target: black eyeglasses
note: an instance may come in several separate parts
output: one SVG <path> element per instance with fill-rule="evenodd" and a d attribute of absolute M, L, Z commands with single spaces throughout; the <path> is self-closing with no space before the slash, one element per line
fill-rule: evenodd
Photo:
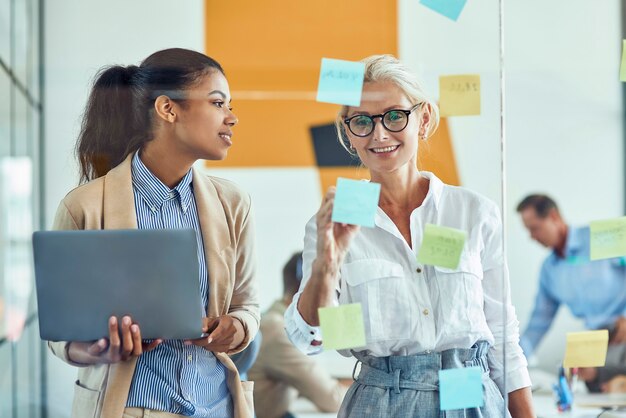
<path fill-rule="evenodd" d="M 408 124 L 410 114 L 422 104 L 418 103 L 408 110 L 396 109 L 388 110 L 386 113 L 369 116 L 370 115 L 355 115 L 349 118 L 344 119 L 344 122 L 352 134 L 359 137 L 365 137 L 371 134 L 374 130 L 376 122 L 373 120 L 376 118 L 380 118 L 385 129 L 391 132 L 399 132 L 406 128 Z"/>

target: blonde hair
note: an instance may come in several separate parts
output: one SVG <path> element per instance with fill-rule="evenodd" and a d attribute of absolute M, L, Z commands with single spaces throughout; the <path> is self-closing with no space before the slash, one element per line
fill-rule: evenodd
<path fill-rule="evenodd" d="M 430 113 L 430 122 L 425 128 L 424 139 L 428 138 L 434 133 L 438 126 L 439 122 L 439 109 L 436 103 L 427 97 L 418 80 L 408 68 L 392 55 L 387 54 L 383 55 L 374 55 L 367 57 L 360 61 L 365 64 L 364 83 L 373 82 L 389 81 L 397 85 L 413 104 L 421 104 L 421 110 Z M 338 139 L 343 148 L 355 157 L 356 153 L 350 149 L 343 121 L 348 112 L 349 106 L 342 106 L 336 118 L 335 123 L 336 131 Z"/>

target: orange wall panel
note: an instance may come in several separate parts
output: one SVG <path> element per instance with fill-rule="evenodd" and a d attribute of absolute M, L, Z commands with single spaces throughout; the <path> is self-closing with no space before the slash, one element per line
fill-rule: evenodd
<path fill-rule="evenodd" d="M 324 0 L 308 3 L 271 0 L 256 2 L 237 0 L 225 1 L 207 0 L 205 9 L 206 17 L 206 53 L 218 60 L 224 67 L 231 89 L 234 110 L 241 122 L 234 130 L 233 145 L 226 161 L 208 163 L 217 167 L 310 166 L 316 165 L 309 130 L 310 125 L 332 122 L 339 106 L 315 102 L 321 57 L 357 60 L 375 53 L 397 54 L 397 1 L 351 0 L 336 1 Z"/>
<path fill-rule="evenodd" d="M 206 26 L 206 53 L 222 63 L 230 84 L 234 110 L 240 121 L 234 130 L 233 145 L 226 160 L 206 162 L 209 167 L 309 167 L 316 165 L 310 130 L 311 126 L 332 123 L 340 106 L 315 102 L 321 57 L 357 60 L 372 54 L 387 53 L 397 55 L 397 0 L 322 0 L 308 3 L 279 0 L 266 0 L 262 2 L 235 0 L 228 1 L 206 0 L 205 6 Z M 446 120 L 442 119 L 439 130 L 427 143 L 420 143 L 419 164 L 421 169 L 432 171 L 449 184 L 460 184 Z M 322 191 L 335 182 L 336 177 L 369 178 L 367 169 L 350 167 L 319 168 Z"/>

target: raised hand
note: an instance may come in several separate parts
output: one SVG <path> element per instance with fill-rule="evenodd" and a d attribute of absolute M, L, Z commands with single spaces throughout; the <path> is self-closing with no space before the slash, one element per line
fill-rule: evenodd
<path fill-rule="evenodd" d="M 358 231 L 360 227 L 356 225 L 340 224 L 332 222 L 332 214 L 336 189 L 333 185 L 328 190 L 324 198 L 316 216 L 317 230 L 317 257 L 316 262 L 318 266 L 329 270 L 334 273 L 338 271 L 344 259 L 349 247 L 351 241 Z"/>

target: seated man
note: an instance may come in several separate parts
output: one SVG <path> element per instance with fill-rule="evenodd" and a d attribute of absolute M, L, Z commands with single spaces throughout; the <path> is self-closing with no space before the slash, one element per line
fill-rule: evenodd
<path fill-rule="evenodd" d="M 284 295 L 282 299 L 277 300 L 262 317 L 260 327 L 263 338 L 257 359 L 247 375 L 254 383 L 254 397 L 255 411 L 258 418 L 280 418 L 293 416 L 289 413 L 292 402 L 299 396 L 303 396 L 315 404 L 317 408 L 323 412 L 337 412 L 348 386 L 331 377 L 329 373 L 319 366 L 314 359 L 303 354 L 290 342 L 284 328 L 284 312 L 298 289 L 302 276 L 302 253 L 297 253 L 288 261 L 283 270 Z"/>
<path fill-rule="evenodd" d="M 516 207 L 532 239 L 552 250 L 542 265 L 539 281 L 539 288 L 531 318 L 519 343 L 529 359 L 550 327 L 560 305 L 565 304 L 577 318 L 583 319 L 588 329 L 609 329 L 611 346 L 607 358 L 607 366 L 619 366 L 622 348 L 619 344 L 626 343 L 626 264 L 623 258 L 619 258 L 589 261 L 590 235 L 588 227 L 578 228 L 568 226 L 563 219 L 554 201 L 546 195 L 529 195 Z M 581 378 L 587 382 L 591 390 L 599 391 L 602 383 L 615 375 L 616 370 L 603 370 L 601 374 L 594 370 L 581 370 Z M 605 379 L 604 372 L 608 372 Z"/>

